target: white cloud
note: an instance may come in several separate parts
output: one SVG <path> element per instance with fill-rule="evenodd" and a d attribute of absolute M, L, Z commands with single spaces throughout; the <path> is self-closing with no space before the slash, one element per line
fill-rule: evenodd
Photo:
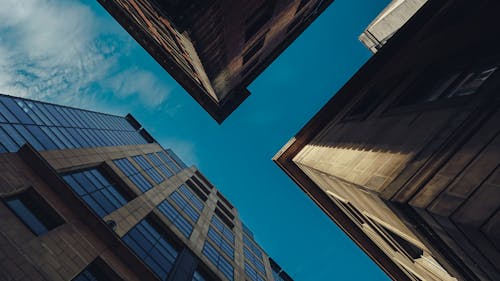
<path fill-rule="evenodd" d="M 150 72 L 136 67 L 123 69 L 119 61 L 127 56 L 131 39 L 125 34 L 108 18 L 100 18 L 87 6 L 79 2 L 71 0 L 0 0 L 0 73 L 0 92 L 20 96 L 56 102 L 74 106 L 96 108 L 101 100 L 107 95 L 114 95 L 119 98 L 136 98 L 143 106 L 154 107 L 164 102 L 171 90 Z"/>

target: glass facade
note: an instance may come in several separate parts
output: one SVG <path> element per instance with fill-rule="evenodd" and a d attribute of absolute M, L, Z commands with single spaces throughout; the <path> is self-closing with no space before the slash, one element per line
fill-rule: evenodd
<path fill-rule="evenodd" d="M 108 146 L 146 144 L 147 142 L 130 124 L 125 118 L 116 116 L 62 106 L 7 96 L 0 94 L 0 152 L 15 152 L 24 144 L 28 142 L 38 151 L 48 150 Z"/>
<path fill-rule="evenodd" d="M 172 171 L 168 168 L 165 165 L 158 157 L 157 155 L 153 153 L 148 153 L 150 154 L 146 154 L 146 155 L 155 166 L 168 178 L 172 177 L 174 175 Z"/>
<path fill-rule="evenodd" d="M 175 174 L 179 173 L 182 169 L 169 157 L 165 151 L 159 151 L 161 152 L 157 152 L 157 154 L 167 165 L 170 169 L 170 170 L 174 171 Z"/>
<path fill-rule="evenodd" d="M 152 185 L 139 171 L 129 160 L 125 158 L 120 158 L 122 159 L 113 160 L 113 162 L 121 171 L 124 175 L 128 177 L 130 181 L 134 183 L 142 192 L 145 192 L 153 187 Z"/>
<path fill-rule="evenodd" d="M 140 259 L 153 271 L 156 276 L 162 280 L 165 280 L 173 265 L 178 255 L 178 251 L 168 239 L 168 234 L 163 231 L 161 227 L 150 218 L 146 218 L 131 229 L 122 239 L 124 242 L 136 255 Z"/>
<path fill-rule="evenodd" d="M 115 184 L 110 180 L 96 168 L 75 172 L 63 175 L 63 178 L 73 190 L 97 215 L 102 218 L 117 209 L 125 205 L 128 201 L 128 196 L 118 189 Z"/>
<path fill-rule="evenodd" d="M 202 211 L 204 207 L 204 203 L 203 202 L 198 196 L 193 193 L 191 189 L 190 189 L 185 185 L 181 185 L 179 188 L 179 190 L 200 212 Z"/>
<path fill-rule="evenodd" d="M 265 279 L 254 269 L 246 262 L 245 263 L 244 267 L 246 275 L 253 281 L 265 281 Z"/>
<path fill-rule="evenodd" d="M 79 274 L 74 278 L 73 277 L 72 281 L 110 281 L 123 280 L 120 278 L 116 278 L 118 277 L 111 278 L 107 275 L 103 269 L 99 267 L 95 260 L 88 266 Z"/>
<path fill-rule="evenodd" d="M 249 238 L 244 235 L 243 237 L 243 241 L 244 245 L 245 245 L 258 257 L 262 260 L 262 252 L 259 247 L 255 245 L 253 241 L 249 240 L 251 239 Z"/>
<path fill-rule="evenodd" d="M 210 240 L 219 248 L 232 260 L 234 260 L 234 249 L 232 245 L 228 242 L 211 226 L 210 225 L 207 236 Z"/>
<path fill-rule="evenodd" d="M 187 165 L 171 150 L 172 149 L 169 149 L 165 150 L 168 155 L 172 158 L 177 165 L 179 165 L 180 168 L 183 169 L 187 168 Z"/>
<path fill-rule="evenodd" d="M 136 155 L 138 156 L 133 156 L 132 158 L 148 175 L 156 184 L 158 184 L 164 181 L 164 177 L 160 175 L 146 159 L 141 155 Z"/>
<path fill-rule="evenodd" d="M 261 260 L 254 256 L 247 247 L 244 247 L 243 250 L 244 255 L 246 260 L 248 261 L 255 266 L 255 268 L 263 274 L 265 275 L 265 267 Z"/>
<path fill-rule="evenodd" d="M 232 281 L 234 278 L 234 269 L 230 262 L 209 242 L 207 241 L 206 240 L 204 246 L 202 250 L 203 255 L 205 255 L 227 278 Z"/>
<path fill-rule="evenodd" d="M 213 226 L 229 241 L 233 244 L 234 244 L 234 234 L 230 228 L 226 225 L 215 215 L 214 214 L 211 221 Z"/>
<path fill-rule="evenodd" d="M 167 199 L 158 205 L 158 208 L 162 214 L 164 214 L 181 232 L 186 238 L 189 238 L 193 230 L 193 226 L 172 204 L 168 199 Z"/>

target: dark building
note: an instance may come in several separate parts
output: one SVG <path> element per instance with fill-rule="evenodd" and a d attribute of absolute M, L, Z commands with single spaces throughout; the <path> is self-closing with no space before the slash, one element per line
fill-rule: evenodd
<path fill-rule="evenodd" d="M 324 11 L 333 0 L 255 0 L 247 1 L 211 0 L 160 1 L 156 0 L 98 0 L 108 11 L 157 61 L 216 121 L 220 123 L 236 109 L 250 94 L 247 87 L 275 58 L 289 46 L 320 13 Z"/>
<path fill-rule="evenodd" d="M 288 281 L 293 280 L 264 251 L 254 239 L 253 233 L 241 222 L 237 209 L 194 167 L 188 167 L 170 149 L 163 149 L 131 115 L 122 117 L 7 96 L 0 94 L 0 280 L 94 280 L 150 280 L 201 281 L 217 280 Z"/>
<path fill-rule="evenodd" d="M 451 0 L 447 1 L 429 1 L 397 32 L 374 55 L 273 159 L 331 218 L 352 239 L 394 280 L 500 280 L 500 51 L 499 47 L 500 1 L 483 1 Z"/>

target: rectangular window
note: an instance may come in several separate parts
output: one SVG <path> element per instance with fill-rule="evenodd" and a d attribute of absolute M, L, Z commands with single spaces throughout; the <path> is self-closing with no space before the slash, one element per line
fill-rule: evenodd
<path fill-rule="evenodd" d="M 97 168 L 93 168 L 83 171 L 74 172 L 63 175 L 63 178 L 76 194 L 101 218 L 128 203 L 132 199 L 130 195 L 125 192 L 112 180 Z"/>
<path fill-rule="evenodd" d="M 212 218 L 211 222 L 214 227 L 221 233 L 222 233 L 224 237 L 228 239 L 233 245 L 234 243 L 234 235 L 231 229 L 227 225 L 223 223 L 219 217 L 216 216 L 218 215 L 214 215 Z"/>
<path fill-rule="evenodd" d="M 243 223 L 242 224 L 242 228 L 244 233 L 249 237 L 253 239 L 254 235 L 252 231 Z"/>
<path fill-rule="evenodd" d="M 263 257 L 262 252 L 259 247 L 256 246 L 254 242 L 249 239 L 249 238 L 244 235 L 243 238 L 244 245 L 245 245 L 258 257 L 262 260 Z"/>
<path fill-rule="evenodd" d="M 205 183 L 208 188 L 212 189 L 215 187 L 203 176 L 205 175 L 201 174 L 198 170 L 197 172 L 196 170 L 195 175 L 199 178 Z M 192 177 L 191 179 L 200 186 L 201 186 L 201 184 L 196 177 Z"/>
<path fill-rule="evenodd" d="M 162 177 L 146 159 L 142 155 L 138 155 L 132 157 L 137 164 L 141 167 L 156 184 L 158 184 L 164 181 L 164 177 Z"/>
<path fill-rule="evenodd" d="M 217 207 L 228 217 L 232 220 L 234 220 L 234 216 L 231 211 L 230 211 L 226 208 L 224 204 L 223 204 L 219 201 L 217 201 Z"/>
<path fill-rule="evenodd" d="M 200 199 L 194 192 L 185 185 L 184 184 L 179 187 L 179 191 L 183 194 L 184 194 L 187 199 L 201 212 L 202 211 L 204 207 L 204 203 Z"/>
<path fill-rule="evenodd" d="M 234 250 L 233 246 L 229 243 L 211 226 L 210 225 L 207 235 L 214 244 L 221 249 L 222 249 L 225 254 L 233 260 L 234 258 Z"/>
<path fill-rule="evenodd" d="M 164 151 L 159 151 L 161 152 L 157 152 L 157 154 L 165 163 L 170 169 L 170 170 L 174 171 L 175 174 L 179 173 L 182 170 Z"/>
<path fill-rule="evenodd" d="M 205 242 L 204 246 L 202 250 L 203 255 L 207 257 L 228 279 L 232 281 L 234 278 L 234 269 L 230 262 L 225 258 L 223 256 L 210 242 L 206 241 Z"/>
<path fill-rule="evenodd" d="M 186 183 L 186 184 L 201 200 L 205 202 L 208 199 L 207 194 L 211 193 L 204 187 L 202 189 L 201 186 L 198 186 L 194 184 L 191 180 L 187 180 Z"/>
<path fill-rule="evenodd" d="M 95 260 L 74 278 L 73 277 L 72 281 L 121 281 L 124 280 L 117 276 L 117 274 L 106 264 L 99 258 Z"/>
<path fill-rule="evenodd" d="M 130 180 L 132 182 L 143 192 L 145 192 L 153 187 L 152 185 L 139 171 L 129 160 L 125 158 L 120 158 L 122 159 L 113 160 L 113 162 Z"/>
<path fill-rule="evenodd" d="M 55 211 L 41 196 L 32 189 L 28 189 L 28 190 L 16 195 L 4 199 L 4 201 L 7 206 L 35 235 L 40 236 L 61 225 L 65 222 L 63 220 Z"/>
<path fill-rule="evenodd" d="M 163 202 L 158 205 L 158 210 L 170 220 L 179 230 L 186 238 L 189 238 L 193 230 L 193 227 L 191 223 L 172 205 L 172 203 L 167 200 L 164 200 Z"/>
<path fill-rule="evenodd" d="M 261 260 L 254 256 L 247 247 L 244 247 L 243 250 L 245 258 L 248 261 L 256 267 L 261 273 L 265 275 L 265 269 L 264 265 Z"/>
<path fill-rule="evenodd" d="M 165 150 L 169 157 L 182 169 L 188 168 L 187 167 L 187 166 L 174 152 L 170 149 L 166 149 L 168 150 Z"/>
<path fill-rule="evenodd" d="M 178 250 L 171 241 L 163 227 L 156 221 L 159 220 L 150 215 L 146 218 L 142 220 L 129 231 L 122 239 L 124 242 L 136 255 L 140 259 L 151 269 L 156 276 L 162 280 L 165 280 L 173 265 L 178 255 Z"/>
<path fill-rule="evenodd" d="M 246 275 L 253 281 L 265 281 L 265 279 L 259 274 L 258 274 L 256 270 L 252 268 L 249 264 L 245 262 L 244 268 L 245 270 Z"/>
<path fill-rule="evenodd" d="M 166 165 L 159 159 L 157 155 L 153 153 L 150 153 L 146 155 L 154 165 L 168 178 L 172 177 L 174 175 L 172 171 L 166 167 Z"/>
<path fill-rule="evenodd" d="M 178 207 L 185 213 L 186 213 L 191 220 L 195 222 L 198 220 L 199 216 L 199 212 L 182 196 L 179 190 L 175 190 L 169 197 L 173 202 L 175 202 Z"/>

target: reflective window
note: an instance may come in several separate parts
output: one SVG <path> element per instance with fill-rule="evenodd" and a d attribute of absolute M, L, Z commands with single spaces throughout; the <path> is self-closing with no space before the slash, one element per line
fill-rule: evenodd
<path fill-rule="evenodd" d="M 244 255 L 246 260 L 253 264 L 261 273 L 265 275 L 265 267 L 263 263 L 258 258 L 254 256 L 246 246 L 245 245 L 243 249 Z"/>
<path fill-rule="evenodd" d="M 232 259 L 234 259 L 234 248 L 223 238 L 222 237 L 212 226 L 210 226 L 207 235 L 214 244 L 218 247 L 223 250 L 223 252 L 227 254 L 227 256 L 231 258 Z"/>
<path fill-rule="evenodd" d="M 253 241 L 248 238 L 247 236 L 243 235 L 243 241 L 246 246 L 258 257 L 262 260 L 262 252 L 259 247 L 255 245 Z"/>
<path fill-rule="evenodd" d="M 172 201 L 176 203 L 176 204 L 184 213 L 188 215 L 188 216 L 192 221 L 196 222 L 199 218 L 199 214 L 197 210 L 191 205 L 188 202 L 181 194 L 178 189 L 172 193 L 169 197 Z"/>
<path fill-rule="evenodd" d="M 244 267 L 246 275 L 253 281 L 265 281 L 265 279 L 259 274 L 258 274 L 256 270 L 252 268 L 249 264 L 245 262 L 245 266 Z"/>
<path fill-rule="evenodd" d="M 197 271 L 194 272 L 193 276 L 192 281 L 208 281 L 209 279 L 205 277 L 204 276 L 204 275 L 197 270 Z"/>
<path fill-rule="evenodd" d="M 129 160 L 125 158 L 120 158 L 122 159 L 113 160 L 113 163 L 121 170 L 124 175 L 128 177 L 130 181 L 134 183 L 142 192 L 144 192 L 152 188 L 153 187 L 151 183 L 145 178 Z"/>
<path fill-rule="evenodd" d="M 233 280 L 234 276 L 234 269 L 230 262 L 225 258 L 223 256 L 210 242 L 206 241 L 205 242 L 204 246 L 202 250 L 203 255 L 207 257 L 229 280 Z"/>
<path fill-rule="evenodd" d="M 197 211 L 202 211 L 204 207 L 204 205 L 203 201 L 200 200 L 198 196 L 193 193 L 191 189 L 190 189 L 185 185 L 184 184 L 179 187 L 179 191 L 186 196 L 186 198 L 199 210 Z"/>
<path fill-rule="evenodd" d="M 125 205 L 130 200 L 129 196 L 122 191 L 108 178 L 96 168 L 70 173 L 63 176 L 64 179 L 73 190 L 98 216 L 102 218 L 117 209 Z"/>
<path fill-rule="evenodd" d="M 157 154 L 173 172 L 177 174 L 178 173 L 182 170 L 181 169 L 165 152 L 166 151 L 159 151 L 161 152 L 157 152 Z"/>
<path fill-rule="evenodd" d="M 5 199 L 4 201 L 11 211 L 15 213 L 18 218 L 37 236 L 44 234 L 60 225 L 64 223 L 62 219 L 42 197 L 30 188 L 29 190 Z"/>
<path fill-rule="evenodd" d="M 243 223 L 242 224 L 242 228 L 244 233 L 249 237 L 253 239 L 254 236 L 252 231 Z"/>
<path fill-rule="evenodd" d="M 45 150 L 88 147 L 142 144 L 148 143 L 128 122 L 124 117 L 115 116 L 78 109 L 71 108 L 2 95 L 0 93 L 0 147 L 8 151 L 17 151 L 24 143 L 29 142 L 36 150 Z"/>
<path fill-rule="evenodd" d="M 144 219 L 131 229 L 122 239 L 124 242 L 136 255 L 140 259 L 162 280 L 165 280 L 173 265 L 178 254 L 178 250 L 173 245 L 168 237 L 168 235 L 156 221 L 150 217 Z"/>
<path fill-rule="evenodd" d="M 162 214 L 164 214 L 181 232 L 186 238 L 189 238 L 193 230 L 193 227 L 191 223 L 176 209 L 168 199 L 167 199 L 158 205 L 158 208 Z"/>
<path fill-rule="evenodd" d="M 153 153 L 148 153 L 150 154 L 146 154 L 146 155 L 155 166 L 168 178 L 172 177 L 174 175 L 172 171 L 168 168 L 166 166 L 158 157 L 157 155 Z"/>
<path fill-rule="evenodd" d="M 234 243 L 234 235 L 231 229 L 226 225 L 215 215 L 212 218 L 211 222 L 214 227 L 219 230 L 219 232 L 223 234 L 223 236 L 229 240 L 233 245 Z"/>
<path fill-rule="evenodd" d="M 132 157 L 137 164 L 145 171 L 156 184 L 158 184 L 164 181 L 164 177 L 160 175 L 146 159 L 142 155 L 138 155 Z"/>

